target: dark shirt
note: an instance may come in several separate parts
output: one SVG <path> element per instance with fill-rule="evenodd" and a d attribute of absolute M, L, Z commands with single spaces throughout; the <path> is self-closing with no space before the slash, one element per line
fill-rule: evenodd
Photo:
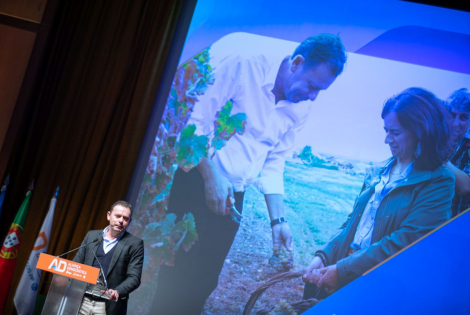
<path fill-rule="evenodd" d="M 465 173 L 470 176 L 470 160 L 469 156 L 470 152 L 470 138 L 464 137 L 461 141 L 450 161 L 454 165 Z M 470 207 L 470 195 L 461 196 L 455 195 L 452 202 L 452 218 Z"/>

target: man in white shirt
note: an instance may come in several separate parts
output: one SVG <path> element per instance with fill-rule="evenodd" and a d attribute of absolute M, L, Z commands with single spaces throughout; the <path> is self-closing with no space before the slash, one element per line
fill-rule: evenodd
<path fill-rule="evenodd" d="M 187 173 L 181 170 L 176 171 L 171 192 L 168 211 L 177 214 L 180 219 L 187 211 L 194 214 L 199 241 L 187 252 L 177 251 L 174 267 L 161 266 L 159 273 L 156 296 L 151 310 L 160 314 L 200 314 L 206 299 L 216 287 L 219 274 L 239 226 L 228 214 L 227 199 L 235 198 L 235 209 L 242 211 L 244 190 L 253 184 L 264 194 L 271 222 L 274 247 L 292 249 L 292 238 L 290 229 L 284 214 L 283 195 L 283 173 L 286 156 L 294 146 L 297 135 L 307 120 L 311 105 L 321 90 L 327 89 L 342 71 L 347 58 L 343 44 L 338 36 L 323 34 L 310 37 L 298 46 L 288 42 L 284 45 L 279 45 L 279 41 L 267 40 L 260 36 L 237 33 L 224 37 L 209 48 L 210 62 L 214 75 L 214 82 L 203 95 L 199 96 L 188 123 L 196 125 L 196 134 L 213 135 L 215 116 L 230 99 L 233 103 L 231 115 L 244 112 L 247 116 L 243 134 L 234 134 L 222 149 L 208 154 L 213 158 L 204 158 L 197 166 Z"/>
<path fill-rule="evenodd" d="M 99 268 L 104 272 L 105 276 L 100 275 L 100 279 L 104 282 L 106 290 L 101 292 L 99 290 L 94 294 L 90 294 L 89 289 L 83 299 L 79 314 L 92 314 L 125 315 L 127 311 L 127 303 L 130 293 L 139 287 L 141 278 L 144 255 L 144 250 L 143 241 L 125 230 L 131 221 L 132 211 L 131 205 L 125 201 L 116 201 L 107 213 L 107 218 L 109 225 L 103 230 L 92 230 L 88 232 L 81 245 L 86 245 L 79 250 L 74 258 L 74 261 Z"/>

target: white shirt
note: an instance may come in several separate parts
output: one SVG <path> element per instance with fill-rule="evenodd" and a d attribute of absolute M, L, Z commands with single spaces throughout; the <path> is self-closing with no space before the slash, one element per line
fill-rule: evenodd
<path fill-rule="evenodd" d="M 254 183 L 263 194 L 284 194 L 283 174 L 286 156 L 291 153 L 298 133 L 306 122 L 311 106 L 311 101 L 293 103 L 283 100 L 275 104 L 275 97 L 272 91 L 279 68 L 284 58 L 293 53 L 298 44 L 291 42 L 285 42 L 251 34 L 235 33 L 223 38 L 211 46 L 209 53 L 211 58 L 209 64 L 213 67 L 214 84 L 209 86 L 204 95 L 198 97 L 199 101 L 195 105 L 188 123 L 197 125 L 196 134 L 209 136 L 211 141 L 217 112 L 230 100 L 234 101 L 231 115 L 238 113 L 245 113 L 247 117 L 244 134 L 240 135 L 236 134 L 229 139 L 224 147 L 216 152 L 213 160 L 221 172 L 233 185 L 235 191 L 243 191 Z"/>
<path fill-rule="evenodd" d="M 105 254 L 107 254 L 119 241 L 122 236 L 124 231 L 120 233 L 118 237 L 112 240 L 106 237 L 109 227 L 108 225 L 103 231 L 103 249 Z"/>

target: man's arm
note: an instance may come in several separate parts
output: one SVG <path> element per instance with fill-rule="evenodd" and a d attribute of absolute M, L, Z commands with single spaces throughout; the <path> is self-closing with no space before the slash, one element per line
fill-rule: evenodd
<path fill-rule="evenodd" d="M 217 214 L 222 215 L 227 215 L 226 204 L 227 197 L 233 198 L 233 188 L 231 183 L 222 175 L 213 161 L 207 158 L 203 158 L 201 162 L 198 164 L 197 168 L 201 175 L 204 181 L 205 187 L 205 194 L 207 205 L 211 211 Z"/>
<path fill-rule="evenodd" d="M 265 199 L 271 221 L 281 217 L 285 217 L 283 197 L 284 191 L 284 172 L 286 156 L 291 152 L 294 146 L 296 137 L 305 124 L 307 118 L 305 115 L 301 120 L 296 122 L 293 127 L 286 132 L 275 147 L 268 153 L 261 172 L 261 176 L 256 183 L 258 190 L 265 195 Z M 292 249 L 292 234 L 288 222 L 274 225 L 272 229 L 273 243 L 273 248 L 278 247 L 285 248 L 290 252 Z"/>
<path fill-rule="evenodd" d="M 292 236 L 290 228 L 287 222 L 283 223 L 277 224 L 272 227 L 273 248 L 285 248 L 289 251 L 292 251 Z M 271 221 L 285 216 L 284 210 L 283 195 L 279 194 L 265 194 L 265 198 Z"/>
<path fill-rule="evenodd" d="M 455 177 L 455 193 L 460 196 L 462 196 L 470 194 L 470 176 L 458 168 L 450 162 L 447 162 L 445 165 L 452 171 Z"/>
<path fill-rule="evenodd" d="M 143 240 L 139 240 L 138 244 L 134 244 L 135 249 L 131 251 L 131 257 L 127 266 L 127 278 L 117 286 L 113 289 L 111 293 L 118 291 L 118 296 L 126 296 L 133 291 L 139 287 L 141 280 L 142 269 L 144 256 L 144 247 Z"/>

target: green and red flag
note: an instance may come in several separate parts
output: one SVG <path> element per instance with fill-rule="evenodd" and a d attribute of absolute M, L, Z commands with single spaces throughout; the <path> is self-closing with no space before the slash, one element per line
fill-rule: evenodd
<path fill-rule="evenodd" d="M 13 277 L 15 267 L 20 245 L 21 238 L 23 233 L 24 223 L 25 223 L 30 201 L 31 191 L 28 191 L 24 200 L 19 210 L 16 215 L 0 251 L 0 277 L 1 281 L 0 290 L 0 314 L 3 314 L 6 302 L 7 301 L 10 288 Z"/>

